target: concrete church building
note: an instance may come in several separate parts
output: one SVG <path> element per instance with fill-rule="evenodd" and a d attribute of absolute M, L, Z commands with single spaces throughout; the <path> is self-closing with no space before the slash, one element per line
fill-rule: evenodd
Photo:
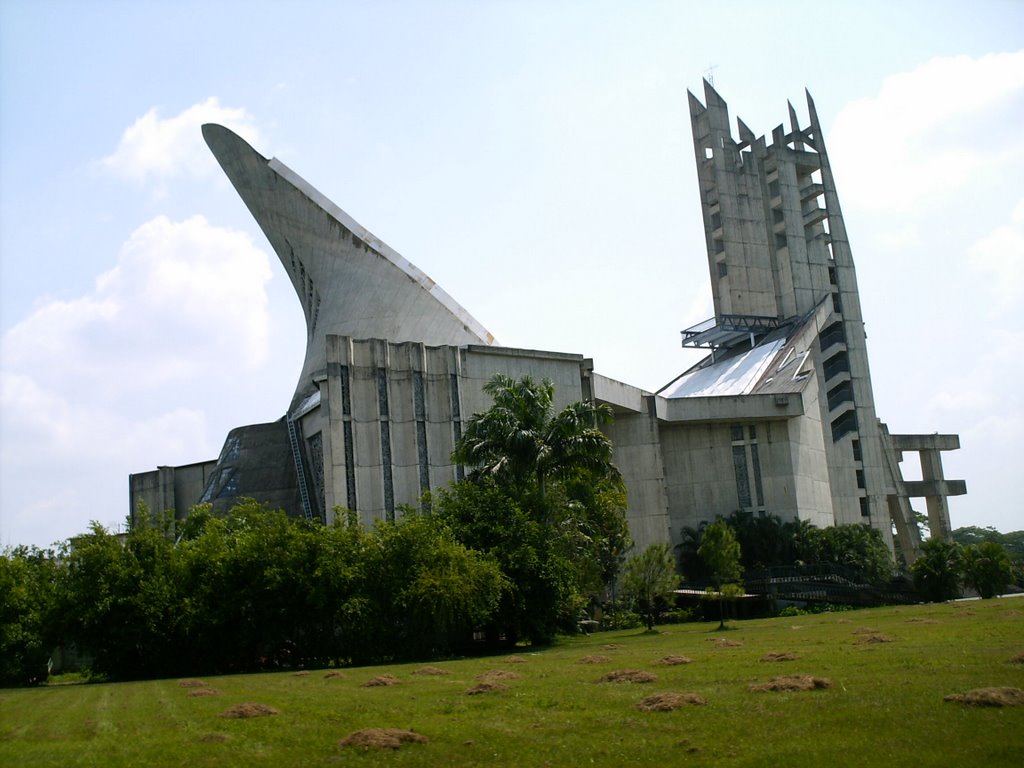
<path fill-rule="evenodd" d="M 967 492 L 964 481 L 944 479 L 940 452 L 960 447 L 957 435 L 892 435 L 876 415 L 854 263 L 814 103 L 808 94 L 809 125 L 801 128 L 791 105 L 788 130 L 780 124 L 766 141 L 737 119 L 738 141 L 730 131 L 727 105 L 706 81 L 704 102 L 688 94 L 715 317 L 682 332 L 682 345 L 708 349 L 708 356 L 656 394 L 601 376 L 583 355 L 504 347 L 427 275 L 375 237 L 280 161 L 264 158 L 230 130 L 216 125 L 203 126 L 204 139 L 277 253 L 296 290 L 307 323 L 306 359 L 287 413 L 277 422 L 232 429 L 217 460 L 130 475 L 132 509 L 143 500 L 151 510 L 173 509 L 179 518 L 200 500 L 223 511 L 240 497 L 253 497 L 301 516 L 332 521 L 337 507 L 355 510 L 363 523 L 393 517 L 401 504 L 417 507 L 423 491 L 444 487 L 464 474 L 449 458 L 466 420 L 490 406 L 482 386 L 495 372 L 553 380 L 558 406 L 587 398 L 611 405 L 617 418 L 606 429 L 628 489 L 628 525 L 639 549 L 660 540 L 679 544 L 682 529 L 740 509 L 810 522 L 817 526 L 870 523 L 912 559 L 920 546 L 909 498 L 925 497 L 931 532 L 941 536 L 951 531 L 946 497 Z M 922 481 L 903 481 L 899 463 L 908 451 L 920 454 Z"/>

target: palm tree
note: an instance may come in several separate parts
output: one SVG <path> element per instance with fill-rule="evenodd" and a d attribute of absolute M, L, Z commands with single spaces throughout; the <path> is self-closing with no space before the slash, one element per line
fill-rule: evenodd
<path fill-rule="evenodd" d="M 564 480 L 585 473 L 597 478 L 620 477 L 612 464 L 612 443 L 597 427 L 611 420 L 613 411 L 607 405 L 584 401 L 575 402 L 553 414 L 554 385 L 547 379 L 538 382 L 528 375 L 516 380 L 504 374 L 495 374 L 482 389 L 493 399 L 493 407 L 471 418 L 452 455 L 453 461 L 473 467 L 476 473 L 489 475 L 521 498 L 535 488 L 542 507 L 545 503 L 547 483 L 552 480 Z"/>

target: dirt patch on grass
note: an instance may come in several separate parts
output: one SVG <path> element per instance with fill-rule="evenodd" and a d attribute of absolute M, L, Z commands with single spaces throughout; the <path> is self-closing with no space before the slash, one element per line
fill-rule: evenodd
<path fill-rule="evenodd" d="M 877 644 L 894 642 L 894 638 L 888 635 L 876 632 L 862 635 L 855 641 L 855 644 Z"/>
<path fill-rule="evenodd" d="M 837 624 L 850 624 L 852 620 L 844 618 L 841 618 L 836 621 Z"/>
<path fill-rule="evenodd" d="M 1024 664 L 1024 653 L 1021 653 L 1010 659 L 1010 663 L 1020 664 Z"/>
<path fill-rule="evenodd" d="M 610 656 L 600 655 L 588 655 L 579 659 L 577 663 L 582 664 L 594 664 L 607 663 L 611 661 Z"/>
<path fill-rule="evenodd" d="M 522 656 L 511 655 L 504 658 L 505 663 L 512 663 L 517 664 L 526 663 L 527 659 Z"/>
<path fill-rule="evenodd" d="M 386 749 L 397 750 L 406 744 L 419 743 L 425 743 L 429 740 L 424 736 L 412 731 L 390 728 L 368 728 L 354 732 L 343 739 L 337 744 L 341 747 L 353 747 L 365 749 Z"/>
<path fill-rule="evenodd" d="M 310 675 L 310 671 L 302 670 L 304 671 L 299 671 L 292 673 L 292 676 L 299 677 L 305 677 Z"/>
<path fill-rule="evenodd" d="M 191 690 L 188 695 L 191 697 L 203 697 L 216 696 L 220 695 L 220 690 L 213 688 L 197 688 Z"/>
<path fill-rule="evenodd" d="M 222 712 L 220 716 L 225 718 L 240 719 L 275 715 L 279 714 L 279 710 L 273 707 L 267 705 L 256 703 L 243 703 L 230 708 Z"/>
<path fill-rule="evenodd" d="M 743 644 L 739 641 L 732 640 L 725 638 L 706 638 L 707 641 L 713 643 L 715 647 L 722 648 L 741 647 Z"/>
<path fill-rule="evenodd" d="M 324 676 L 325 679 L 340 679 L 346 677 L 345 673 L 337 670 L 327 672 Z"/>
<path fill-rule="evenodd" d="M 692 659 L 681 655 L 669 655 L 663 657 L 655 662 L 654 663 L 658 665 L 671 666 L 682 665 L 692 663 Z"/>
<path fill-rule="evenodd" d="M 613 650 L 618 649 L 624 647 L 620 644 L 614 643 L 611 643 L 603 645 L 603 649 L 608 650 Z"/>
<path fill-rule="evenodd" d="M 753 692 L 795 692 L 831 688 L 831 680 L 808 675 L 788 675 L 771 678 L 767 683 L 751 684 L 748 689 Z"/>
<path fill-rule="evenodd" d="M 476 695 L 499 692 L 509 690 L 509 686 L 490 680 L 485 680 L 465 691 L 466 695 Z"/>
<path fill-rule="evenodd" d="M 426 666 L 415 670 L 413 674 L 425 676 L 441 676 L 448 675 L 451 673 L 444 669 L 434 666 Z"/>
<path fill-rule="evenodd" d="M 657 676 L 652 673 L 640 670 L 628 669 L 613 671 L 605 674 L 595 682 L 602 683 L 610 682 L 617 683 L 649 683 L 657 680 Z"/>
<path fill-rule="evenodd" d="M 944 701 L 950 701 L 972 706 L 997 707 L 1024 706 L 1024 690 L 1011 687 L 991 687 L 971 690 L 960 694 L 951 694 L 944 697 Z"/>
<path fill-rule="evenodd" d="M 913 617 L 906 620 L 906 623 L 912 623 L 932 625 L 937 625 L 942 623 L 941 621 L 934 619 L 923 618 L 917 617 Z"/>
<path fill-rule="evenodd" d="M 198 688 L 209 687 L 205 681 L 198 679 L 184 679 L 179 681 L 178 686 L 184 688 Z"/>
<path fill-rule="evenodd" d="M 859 635 L 876 634 L 879 632 L 878 630 L 870 627 L 863 626 L 859 627 L 853 631 L 853 634 Z"/>
<path fill-rule="evenodd" d="M 400 684 L 401 681 L 396 677 L 389 675 L 383 675 L 372 678 L 359 686 L 361 687 L 385 687 Z"/>
<path fill-rule="evenodd" d="M 773 662 L 792 661 L 800 658 L 798 654 L 791 652 L 770 652 L 761 657 L 758 661 L 765 662 Z"/>
<path fill-rule="evenodd" d="M 691 693 L 677 693 L 667 692 L 652 695 L 645 698 L 636 707 L 639 711 L 650 712 L 662 712 L 673 711 L 685 705 L 706 705 L 706 700 L 697 694 Z"/>

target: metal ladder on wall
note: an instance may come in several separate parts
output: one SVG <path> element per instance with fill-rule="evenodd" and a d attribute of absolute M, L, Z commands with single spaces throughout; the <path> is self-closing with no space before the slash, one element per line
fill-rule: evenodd
<path fill-rule="evenodd" d="M 296 472 L 301 502 L 305 518 L 309 520 L 313 520 L 313 513 L 307 486 L 296 425 L 291 413 L 289 412 L 285 416 L 290 445 Z"/>

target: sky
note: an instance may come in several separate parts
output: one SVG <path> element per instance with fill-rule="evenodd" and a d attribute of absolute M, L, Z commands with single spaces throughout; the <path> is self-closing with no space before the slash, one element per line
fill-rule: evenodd
<path fill-rule="evenodd" d="M 969 494 L 949 500 L 952 524 L 1024 529 L 1017 473 L 1024 422 L 1024 2 L 729 2 L 326 2 L 62 0 L 0 0 L 0 545 L 46 545 L 85 531 L 92 520 L 118 527 L 129 513 L 128 474 L 215 458 L 229 429 L 282 417 L 301 369 L 306 334 L 299 303 L 274 253 L 201 140 L 200 124 L 218 121 L 244 136 L 263 156 L 277 157 L 437 282 L 504 345 L 584 354 L 605 375 L 654 392 L 697 361 L 678 333 L 713 314 L 686 95 L 710 76 L 732 112 L 761 136 L 786 120 L 789 99 L 806 125 L 805 86 L 816 101 L 856 263 L 878 414 L 894 433 L 959 433 L 962 449 L 944 455 L 946 477 L 966 479 Z M 910 457 L 902 466 L 907 480 L 921 477 Z"/>

